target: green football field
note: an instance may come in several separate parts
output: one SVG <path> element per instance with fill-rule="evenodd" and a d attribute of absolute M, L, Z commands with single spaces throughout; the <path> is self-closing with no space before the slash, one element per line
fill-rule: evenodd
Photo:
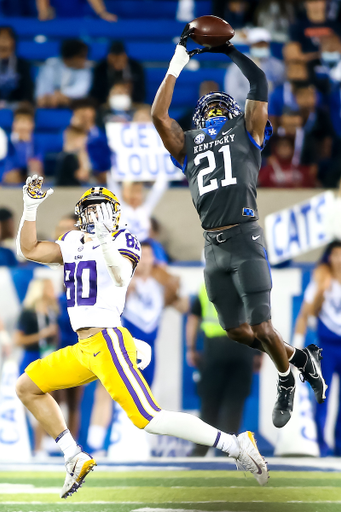
<path fill-rule="evenodd" d="M 60 500 L 59 494 L 64 478 L 63 472 L 0 472 L 0 512 L 163 512 L 202 511 L 233 512 L 341 512 L 341 474 L 336 472 L 298 472 L 271 471 L 271 476 L 268 486 L 261 488 L 251 476 L 235 471 L 167 471 L 123 471 L 92 472 L 79 492 L 66 500 Z"/>

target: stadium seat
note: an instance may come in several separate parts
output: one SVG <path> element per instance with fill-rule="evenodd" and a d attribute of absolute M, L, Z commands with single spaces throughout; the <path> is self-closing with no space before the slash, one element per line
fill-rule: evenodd
<path fill-rule="evenodd" d="M 9 131 L 11 128 L 13 120 L 13 111 L 9 109 L 0 109 L 0 127 L 4 129 L 5 131 Z"/>
<path fill-rule="evenodd" d="M 172 20 L 163 20 L 161 24 L 159 20 L 152 20 L 143 23 L 138 19 L 124 20 L 120 20 L 116 23 L 109 23 L 100 19 L 66 18 L 62 20 L 56 19 L 50 21 L 42 22 L 34 18 L 24 18 L 10 17 L 8 18 L 0 18 L 0 24 L 11 26 L 16 32 L 19 39 L 26 38 L 34 38 L 39 35 L 43 35 L 47 37 L 54 38 L 80 37 L 84 39 L 91 37 L 130 40 L 169 40 L 173 38 L 175 34 L 181 34 L 183 27 L 183 23 Z"/>
<path fill-rule="evenodd" d="M 62 151 L 63 143 L 63 137 L 62 132 L 37 132 L 36 135 L 37 142 L 42 149 L 44 154 L 51 153 L 58 153 Z"/>
<path fill-rule="evenodd" d="M 70 120 L 72 115 L 72 111 L 68 109 L 41 109 L 36 109 L 35 120 L 36 126 L 36 130 L 61 130 L 66 128 L 70 124 Z"/>
<path fill-rule="evenodd" d="M 47 41 L 43 43 L 39 43 L 31 41 L 22 40 L 18 42 L 17 49 L 17 54 L 21 57 L 30 60 L 43 61 L 51 57 L 58 57 L 60 53 L 60 41 Z"/>

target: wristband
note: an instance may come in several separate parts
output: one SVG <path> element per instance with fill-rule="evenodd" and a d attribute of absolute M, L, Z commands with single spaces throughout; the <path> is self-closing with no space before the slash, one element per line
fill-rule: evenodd
<path fill-rule="evenodd" d="M 174 55 L 171 60 L 169 66 L 166 76 L 170 74 L 177 78 L 180 74 L 182 70 L 186 65 L 189 62 L 190 58 L 186 50 L 183 46 L 178 44 L 176 47 Z"/>
<path fill-rule="evenodd" d="M 36 221 L 37 213 L 37 206 L 34 206 L 34 208 L 29 208 L 25 205 L 24 207 L 23 216 L 24 221 Z"/>

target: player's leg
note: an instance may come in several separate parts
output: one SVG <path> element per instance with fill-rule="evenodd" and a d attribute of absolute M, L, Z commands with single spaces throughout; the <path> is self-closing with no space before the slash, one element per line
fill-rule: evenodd
<path fill-rule="evenodd" d="M 266 464 L 259 453 L 251 433 L 245 433 L 237 438 L 228 434 L 219 431 L 194 416 L 184 413 L 165 411 L 160 408 L 146 382 L 137 368 L 136 363 L 136 350 L 134 342 L 129 332 L 123 328 L 115 328 L 102 331 L 103 340 L 100 353 L 92 365 L 92 369 L 106 388 L 114 400 L 118 402 L 136 426 L 144 429 L 149 433 L 175 436 L 195 443 L 218 448 L 232 456 L 243 468 L 252 472 L 260 484 L 264 485 L 268 479 Z"/>
<path fill-rule="evenodd" d="M 87 445 L 92 452 L 100 452 L 104 449 L 104 444 L 107 431 L 112 418 L 113 410 L 113 403 L 111 398 L 107 391 L 103 386 L 101 382 L 98 381 L 96 387 L 94 398 L 94 404 L 92 409 L 90 423 L 87 438 Z M 96 453 L 94 453 L 95 457 Z"/>
<path fill-rule="evenodd" d="M 86 476 L 96 464 L 92 457 L 82 451 L 68 429 L 59 406 L 49 393 L 54 390 L 73 387 L 93 381 L 97 378 L 86 365 L 81 363 L 81 354 L 78 344 L 57 351 L 44 358 L 31 363 L 26 369 L 24 374 L 18 379 L 16 389 L 20 399 L 42 425 L 45 430 L 54 438 L 65 457 L 67 474 L 60 497 L 66 498 L 78 489 Z"/>
<path fill-rule="evenodd" d="M 48 434 L 55 438 L 67 427 L 59 405 L 49 393 L 54 390 L 81 385 L 92 380 L 96 379 L 93 373 L 79 363 L 78 359 L 75 356 L 73 347 L 67 347 L 51 354 L 45 358 L 36 360 L 25 369 L 25 373 L 20 376 L 17 382 L 16 389 L 19 398 L 28 409 L 42 425 Z"/>

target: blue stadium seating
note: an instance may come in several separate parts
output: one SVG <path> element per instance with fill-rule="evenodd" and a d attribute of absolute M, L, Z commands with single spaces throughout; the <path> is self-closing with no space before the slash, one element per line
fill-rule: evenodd
<path fill-rule="evenodd" d="M 56 109 L 52 111 L 49 109 L 37 109 L 35 117 L 36 130 L 62 130 L 66 128 L 70 124 L 70 120 L 72 115 L 72 111 L 68 109 Z"/>
<path fill-rule="evenodd" d="M 13 111 L 9 109 L 0 109 L 0 127 L 4 129 L 6 131 L 10 131 L 12 125 L 13 117 Z"/>
<path fill-rule="evenodd" d="M 63 136 L 62 132 L 39 132 L 39 130 L 36 134 L 37 142 L 41 148 L 44 154 L 49 153 L 58 153 L 62 151 L 63 143 Z"/>
<path fill-rule="evenodd" d="M 19 38 L 34 38 L 38 35 L 45 35 L 46 37 L 55 38 L 79 37 L 84 39 L 93 37 L 98 38 L 104 38 L 130 40 L 171 40 L 177 34 L 181 34 L 184 24 L 173 20 L 153 20 L 141 22 L 139 19 L 120 20 L 116 23 L 109 23 L 100 19 L 66 18 L 61 20 L 59 19 L 43 22 L 33 18 L 16 18 L 0 18 L 0 25 L 4 25 L 11 26 L 16 31 Z"/>

